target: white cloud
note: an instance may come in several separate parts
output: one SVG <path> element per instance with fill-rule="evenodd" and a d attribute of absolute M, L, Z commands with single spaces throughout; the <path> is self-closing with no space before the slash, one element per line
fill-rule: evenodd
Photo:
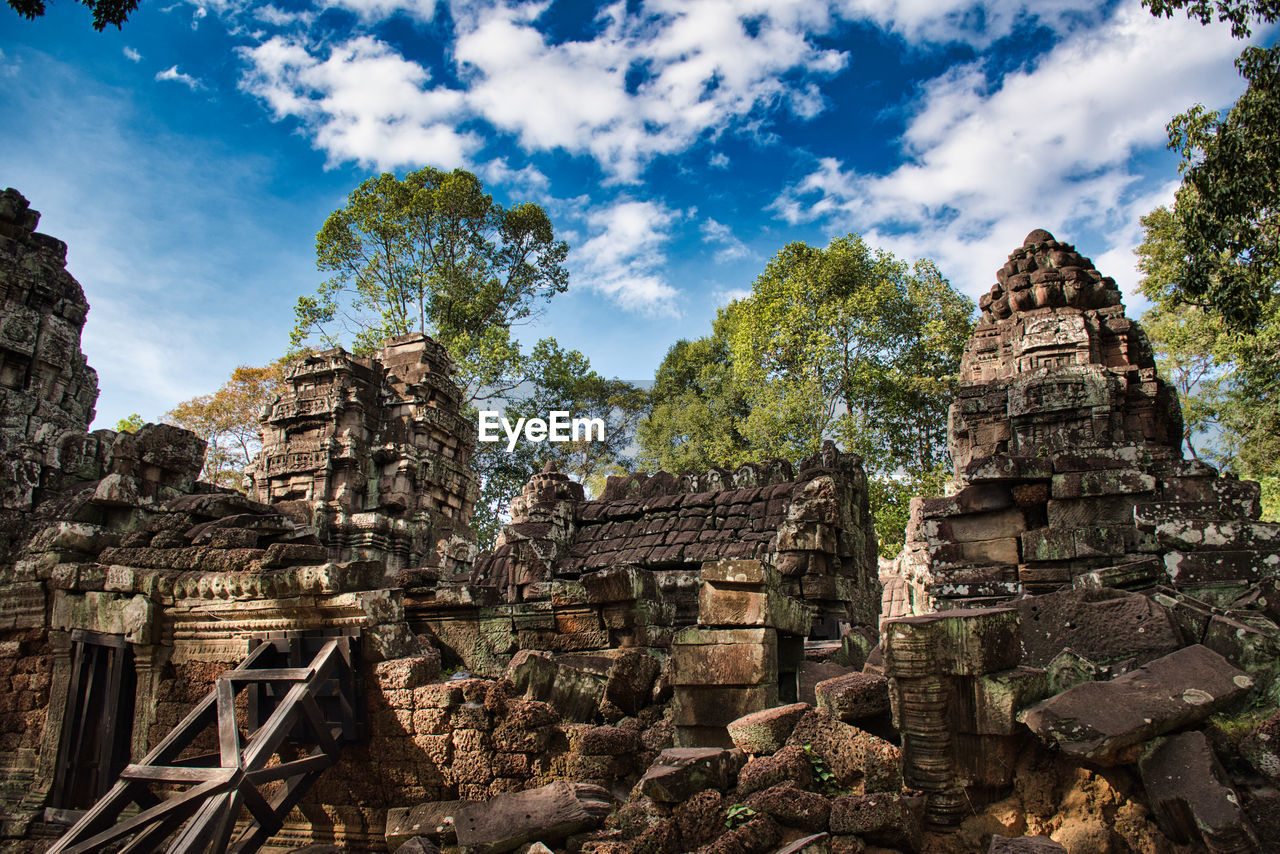
<path fill-rule="evenodd" d="M 468 100 L 472 108 L 497 128 L 514 133 L 525 150 L 559 150 L 592 156 L 613 180 L 634 182 L 652 157 L 684 151 L 704 133 L 719 134 L 731 128 L 756 131 L 772 110 L 786 110 L 807 119 L 823 109 L 823 97 L 809 79 L 800 84 L 787 78 L 789 71 L 826 77 L 844 68 L 847 57 L 842 52 L 816 47 L 807 33 L 826 31 L 833 24 L 824 7 L 795 0 L 703 0 L 695 5 L 669 0 L 648 0 L 631 14 L 623 2 L 606 7 L 597 16 L 599 31 L 591 40 L 550 44 L 535 25 L 541 5 L 494 5 L 467 12 L 456 10 L 459 32 L 454 54 L 469 85 Z"/>
<path fill-rule="evenodd" d="M 498 185 L 510 189 L 513 198 L 518 197 L 521 201 L 533 200 L 550 201 L 548 193 L 550 182 L 546 175 L 530 163 L 518 169 L 512 169 L 505 158 L 498 158 L 484 162 L 480 169 L 481 177 L 490 186 Z"/>
<path fill-rule="evenodd" d="M 200 21 L 207 16 L 208 12 L 206 8 L 202 6 L 197 6 L 192 12 L 191 30 L 198 30 Z"/>
<path fill-rule="evenodd" d="M 157 73 L 154 79 L 158 81 L 171 81 L 181 83 L 193 90 L 203 87 L 200 81 L 188 74 L 178 71 L 177 64 L 167 69 Z"/>
<path fill-rule="evenodd" d="M 1043 26 L 1058 32 L 1067 32 L 1086 22 L 1095 22 L 1099 15 L 1099 4 L 1094 0 L 1035 0 L 986 0 L 982 3 L 971 0 L 835 0 L 837 15 L 851 19 L 866 20 L 889 32 L 895 33 L 911 44 L 965 42 L 982 48 L 1018 30 L 1029 32 L 1036 26 Z"/>
<path fill-rule="evenodd" d="M 708 164 L 711 168 L 722 169 L 727 169 L 730 164 L 730 160 L 728 156 L 722 152 L 714 152 L 708 159 Z"/>
<path fill-rule="evenodd" d="M 704 243 L 717 245 L 721 247 L 715 252 L 714 261 L 719 264 L 751 256 L 751 252 L 745 244 L 733 233 L 732 229 L 712 218 L 708 218 L 701 224 L 700 229 Z"/>
<path fill-rule="evenodd" d="M 278 119 L 298 117 L 314 138 L 315 146 L 327 153 L 331 165 L 350 159 L 382 169 L 430 164 L 443 168 L 463 167 L 480 142 L 475 136 L 456 127 L 465 116 L 464 99 L 460 92 L 441 87 L 427 88 L 431 76 L 425 68 L 404 58 L 385 43 L 367 35 L 333 46 L 322 60 L 297 41 L 277 35 L 256 47 L 240 49 L 250 65 L 241 82 L 242 89 L 266 101 Z"/>
<path fill-rule="evenodd" d="M 658 274 L 666 261 L 664 247 L 671 237 L 670 229 L 681 216 L 658 201 L 640 201 L 624 198 L 610 205 L 589 211 L 586 218 L 590 239 L 574 250 L 580 269 L 579 281 L 585 280 L 590 288 L 610 296 L 624 308 L 657 315 L 679 315 L 674 301 L 680 293 Z"/>
<path fill-rule="evenodd" d="M 1035 227 L 1046 227 L 1061 239 L 1077 243 L 1077 233 L 1093 230 L 1104 246 L 1080 246 L 1110 260 L 1132 247 L 1139 215 L 1148 211 L 1155 191 L 1144 187 L 1133 157 L 1163 148 L 1167 119 L 1196 102 L 1224 104 L 1242 88 L 1231 61 L 1241 47 L 1222 30 L 1176 20 L 1157 20 L 1136 5 L 1121 7 L 1104 26 L 1065 38 L 1032 69 L 1008 73 L 993 89 L 980 62 L 957 68 L 925 84 L 902 141 L 904 163 L 885 175 L 858 173 L 833 157 L 821 158 L 813 171 L 780 195 L 773 208 L 787 222 L 825 221 L 868 234 L 877 244 L 909 256 L 929 255 L 972 296 L 987 289 L 995 266 Z M 1102 270 L 1124 284 L 1132 284 L 1132 263 L 1123 270 Z"/>
<path fill-rule="evenodd" d="M 399 12 L 403 12 L 411 18 L 420 22 L 427 23 L 433 19 L 437 0 L 335 0 L 330 5 L 353 12 L 362 21 L 367 23 L 387 20 Z"/>
<path fill-rule="evenodd" d="M 296 25 L 307 26 L 314 22 L 317 12 L 311 9 L 292 11 L 283 10 L 272 4 L 253 8 L 252 12 L 255 19 L 265 24 L 280 28 L 290 28 Z"/>
<path fill-rule="evenodd" d="M 136 63 L 141 61 L 142 55 L 135 49 L 126 45 L 123 49 L 123 55 L 132 62 Z"/>

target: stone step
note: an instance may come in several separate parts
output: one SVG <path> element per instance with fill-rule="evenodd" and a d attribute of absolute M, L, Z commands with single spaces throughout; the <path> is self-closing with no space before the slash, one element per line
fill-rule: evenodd
<path fill-rule="evenodd" d="M 1170 551 L 1164 555 L 1163 561 L 1169 582 L 1179 587 L 1190 585 L 1240 580 L 1255 581 L 1280 575 L 1280 555 L 1274 550 L 1222 550 L 1186 551 Z"/>
<path fill-rule="evenodd" d="M 1154 532 L 1157 542 L 1168 548 L 1180 550 L 1239 550 L 1262 549 L 1280 550 L 1280 524 L 1276 523 L 1249 521 L 1180 520 L 1155 525 Z"/>

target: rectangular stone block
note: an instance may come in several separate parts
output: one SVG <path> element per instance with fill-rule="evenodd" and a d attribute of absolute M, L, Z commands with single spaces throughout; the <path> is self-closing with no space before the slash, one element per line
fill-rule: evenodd
<path fill-rule="evenodd" d="M 704 582 L 699 590 L 699 624 L 707 626 L 733 626 L 768 627 L 803 636 L 807 635 L 811 617 L 804 604 L 776 590 L 762 592 L 730 587 Z"/>
<path fill-rule="evenodd" d="M 1134 519 L 1134 500 L 1124 496 L 1103 496 L 1099 497 L 1064 499 L 1054 499 L 1047 502 L 1048 524 L 1050 528 L 1074 528 L 1096 524 L 1119 523 L 1132 524 Z"/>
<path fill-rule="evenodd" d="M 1063 499 L 1114 495 L 1152 493 L 1156 488 L 1156 480 L 1154 476 L 1135 469 L 1113 469 L 1105 470 L 1066 473 L 1055 475 L 1052 481 L 1052 498 Z"/>
<path fill-rule="evenodd" d="M 673 685 L 755 685 L 766 682 L 777 683 L 777 632 L 768 628 L 750 629 L 707 630 L 693 628 L 684 630 L 677 634 L 672 644 L 671 675 Z"/>
<path fill-rule="evenodd" d="M 945 543 L 931 550 L 934 567 L 941 570 L 978 564 L 1015 564 L 1019 562 L 1019 539 L 1010 538 L 960 543 Z"/>
<path fill-rule="evenodd" d="M 1001 484 L 985 483 L 969 485 L 953 496 L 919 499 L 920 515 L 924 518 L 953 516 L 966 513 L 978 513 L 1003 509 L 1008 507 L 1013 503 L 1009 488 Z"/>
<path fill-rule="evenodd" d="M 971 704 L 970 732 L 982 735 L 1010 736 L 1018 730 L 1017 713 L 1023 708 L 1050 695 L 1051 691 L 1046 671 L 1038 668 L 1018 667 L 1012 669 L 975 677 L 964 682 L 970 694 L 964 699 Z"/>
<path fill-rule="evenodd" d="M 1280 552 L 1260 550 L 1222 550 L 1218 551 L 1171 551 L 1165 554 L 1163 560 L 1169 583 L 1179 586 L 1237 580 L 1255 581 L 1280 575 Z"/>
<path fill-rule="evenodd" d="M 776 586 L 778 582 L 778 573 L 774 568 L 758 560 L 723 560 L 704 562 L 701 567 L 701 577 L 704 582 L 714 582 L 724 585 L 767 586 Z"/>
<path fill-rule="evenodd" d="M 1073 530 L 1042 528 L 1023 534 L 1021 538 L 1022 553 L 1027 561 L 1060 561 L 1071 560 L 1076 557 L 1076 542 Z"/>
<path fill-rule="evenodd" d="M 965 476 L 971 484 L 1013 481 L 1038 480 L 1049 480 L 1053 475 L 1052 462 L 1046 457 L 1026 457 L 1003 455 L 996 455 L 975 460 L 965 467 Z"/>
<path fill-rule="evenodd" d="M 1156 525 L 1155 534 L 1158 541 L 1166 547 L 1179 550 L 1222 550 L 1263 549 L 1280 550 L 1280 524 L 1264 522 L 1242 521 L 1229 521 L 1223 522 L 1196 520 L 1183 520 Z"/>
<path fill-rule="evenodd" d="M 724 726 L 745 715 L 778 705 L 777 684 L 773 683 L 750 686 L 732 687 L 704 686 L 678 686 L 675 690 L 673 723 L 677 726 Z"/>
<path fill-rule="evenodd" d="M 940 673 L 961 676 L 976 676 L 1006 670 L 1018 665 L 1023 656 L 1018 611 L 1009 607 L 944 611 L 933 614 L 888 620 L 881 626 L 886 672 L 889 677 L 918 678 Z"/>
<path fill-rule="evenodd" d="M 996 511 L 958 515 L 944 518 L 926 519 L 922 525 L 922 532 L 933 542 L 973 542 L 1015 537 L 1027 530 L 1027 523 L 1024 512 L 1016 507 Z"/>

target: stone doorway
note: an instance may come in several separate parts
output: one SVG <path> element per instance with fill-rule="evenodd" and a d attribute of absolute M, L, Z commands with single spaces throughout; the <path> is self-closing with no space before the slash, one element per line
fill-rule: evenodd
<path fill-rule="evenodd" d="M 131 645 L 121 636 L 78 629 L 71 632 L 71 672 L 52 788 L 47 803 L 56 810 L 75 811 L 88 809 L 107 792 L 129 761 L 137 685 L 136 672 Z"/>

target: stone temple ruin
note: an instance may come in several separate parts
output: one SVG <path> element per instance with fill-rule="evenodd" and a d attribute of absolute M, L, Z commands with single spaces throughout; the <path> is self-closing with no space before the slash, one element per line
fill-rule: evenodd
<path fill-rule="evenodd" d="M 12 189 L 0 196 L 0 843 L 13 851 L 566 851 L 608 854 L 768 852 L 1263 851 L 1280 848 L 1280 726 L 1274 677 L 1280 664 L 1279 525 L 1258 522 L 1258 489 L 1180 456 L 1177 396 L 1158 378 L 1143 331 L 1125 317 L 1117 289 L 1070 246 L 1036 230 L 1000 272 L 966 356 L 949 432 L 956 471 L 945 497 L 915 499 L 906 548 L 892 565 L 879 566 L 861 462 L 829 445 L 809 459 L 695 473 L 618 476 L 593 500 L 564 474 L 544 470 L 524 488 L 492 553 L 477 552 L 467 525 L 477 494 L 474 426 L 462 416 L 447 354 L 426 336 L 398 337 L 367 358 L 329 350 L 292 366 L 285 391 L 263 414 L 263 448 L 243 495 L 197 481 L 205 448 L 191 433 L 163 425 L 89 433 L 97 383 L 78 346 L 88 304 L 65 268 L 65 245 L 35 231 L 38 214 Z"/>

